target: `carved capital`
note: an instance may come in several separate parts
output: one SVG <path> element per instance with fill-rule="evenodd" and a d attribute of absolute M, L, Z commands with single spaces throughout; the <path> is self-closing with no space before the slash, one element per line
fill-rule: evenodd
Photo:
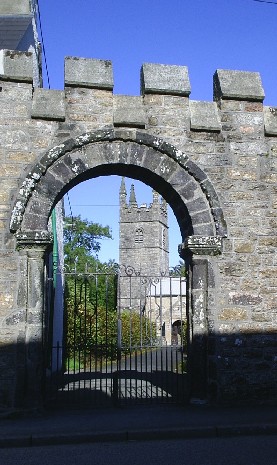
<path fill-rule="evenodd" d="M 15 234 L 17 241 L 17 250 L 28 249 L 34 249 L 47 250 L 51 245 L 53 241 L 53 237 L 51 232 L 47 231 L 20 231 Z"/>
<path fill-rule="evenodd" d="M 180 244 L 178 249 L 180 257 L 184 258 L 187 254 L 189 252 L 196 255 L 207 255 L 214 256 L 222 254 L 222 240 L 223 240 L 221 236 L 188 236 L 184 243 Z"/>

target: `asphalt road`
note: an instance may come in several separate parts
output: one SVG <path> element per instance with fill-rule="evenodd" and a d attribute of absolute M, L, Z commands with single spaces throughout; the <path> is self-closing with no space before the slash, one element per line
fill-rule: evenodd
<path fill-rule="evenodd" d="M 140 441 L 126 442 L 52 446 L 5 449 L 0 449 L 0 465 L 59 465 L 63 463 L 70 465 L 165 465 L 277 465 L 277 436 L 250 436 L 248 437 L 216 438 L 151 441 Z"/>
<path fill-rule="evenodd" d="M 106 364 L 105 359 L 96 366 L 94 370 L 79 370 L 66 372 L 63 376 L 60 385 L 55 385 L 55 379 L 51 390 L 51 394 L 56 391 L 56 401 L 59 405 L 64 404 L 70 405 L 75 402 L 80 403 L 85 402 L 96 405 L 108 405 L 116 399 L 118 403 L 124 403 L 140 399 L 156 400 L 163 399 L 164 402 L 183 402 L 186 393 L 187 379 L 186 373 L 176 372 L 176 368 L 181 366 L 184 355 L 181 353 L 179 345 L 171 347 L 153 348 L 149 351 L 139 350 L 133 355 L 123 355 L 120 364 L 120 368 L 116 362 Z"/>

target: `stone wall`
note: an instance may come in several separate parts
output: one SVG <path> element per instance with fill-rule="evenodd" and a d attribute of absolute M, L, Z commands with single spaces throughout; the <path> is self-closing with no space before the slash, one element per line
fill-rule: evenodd
<path fill-rule="evenodd" d="M 219 70 L 214 74 L 214 102 L 190 101 L 190 84 L 187 67 L 152 64 L 143 64 L 141 76 L 142 96 L 113 95 L 112 62 L 79 58 L 65 58 L 65 91 L 33 88 L 32 55 L 28 52 L 1 51 L 0 59 L 0 156 L 1 164 L 0 179 L 0 349 L 0 407 L 41 404 L 43 368 L 43 256 L 51 241 L 47 228 L 48 217 L 54 205 L 71 186 L 89 177 L 110 174 L 126 175 L 145 181 L 164 197 L 173 209 L 180 227 L 180 254 L 188 262 L 189 278 L 188 312 L 191 325 L 191 343 L 189 357 L 191 376 L 191 398 L 204 399 L 215 402 L 276 402 L 277 360 L 277 299 L 276 256 L 277 234 L 277 108 L 263 105 L 264 94 L 259 73 Z"/>

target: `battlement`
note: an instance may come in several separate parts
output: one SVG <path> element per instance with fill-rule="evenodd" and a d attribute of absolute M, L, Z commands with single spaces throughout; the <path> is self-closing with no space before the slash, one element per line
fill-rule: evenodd
<path fill-rule="evenodd" d="M 160 221 L 167 226 L 167 205 L 165 201 L 161 198 L 159 194 L 153 191 L 153 201 L 148 205 L 146 204 L 138 205 L 136 198 L 135 189 L 133 184 L 132 184 L 128 201 L 127 194 L 125 186 L 124 178 L 123 177 L 120 192 L 120 215 L 121 221 L 125 221 L 129 223 L 146 222 L 153 221 L 153 214 L 155 219 Z"/>
<path fill-rule="evenodd" d="M 128 223 L 133 223 L 139 221 L 143 223 L 152 221 L 153 213 L 155 213 L 161 223 L 167 223 L 167 215 L 165 211 L 160 204 L 160 209 L 154 208 L 152 204 L 148 207 L 144 205 L 136 207 L 132 205 L 125 206 L 121 210 L 121 219 L 130 222 Z"/>
<path fill-rule="evenodd" d="M 160 97 L 180 99 L 179 107 L 187 108 L 188 121 L 186 125 L 193 131 L 222 132 L 222 118 L 220 113 L 226 108 L 226 102 L 237 102 L 236 111 L 244 111 L 246 102 L 255 106 L 248 106 L 247 112 L 264 112 L 264 135 L 277 136 L 277 107 L 269 107 L 262 104 L 265 95 L 259 73 L 253 72 L 220 69 L 215 72 L 213 79 L 213 88 L 214 102 L 189 100 L 191 88 L 187 66 L 179 66 L 147 63 L 142 65 L 141 72 L 141 96 L 113 95 L 114 79 L 111 61 L 73 57 L 65 57 L 65 91 L 34 88 L 31 105 L 31 118 L 56 121 L 64 121 L 68 119 L 66 112 L 67 103 L 72 103 L 70 97 L 76 93 L 78 89 L 84 89 L 84 92 L 98 93 L 105 92 L 113 97 L 109 100 L 111 115 L 110 122 L 116 127 L 132 127 L 145 129 L 148 125 L 156 126 L 156 117 L 149 114 L 147 102 L 156 102 Z M 6 50 L 0 50 L 0 81 L 13 82 L 23 82 L 33 84 L 33 62 L 31 53 Z M 161 106 L 170 105 L 169 100 L 160 104 Z"/>

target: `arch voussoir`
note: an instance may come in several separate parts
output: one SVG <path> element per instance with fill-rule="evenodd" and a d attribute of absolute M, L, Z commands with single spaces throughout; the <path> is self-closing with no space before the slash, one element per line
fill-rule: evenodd
<path fill-rule="evenodd" d="M 141 166 L 143 164 L 144 166 L 145 158 L 146 156 L 147 158 L 147 153 L 149 149 L 148 147 L 134 143 L 128 140 L 127 145 L 128 161 L 127 159 L 128 164 Z"/>
<path fill-rule="evenodd" d="M 108 175 L 109 171 L 121 173 L 124 165 L 124 172 L 151 185 L 163 195 L 170 204 L 170 198 L 174 209 L 180 201 L 182 205 L 178 221 L 182 225 L 182 215 L 186 217 L 185 223 L 190 216 L 194 228 L 185 228 L 196 234 L 204 232 L 208 235 L 226 235 L 226 226 L 218 197 L 211 183 L 204 172 L 182 152 L 162 139 L 134 129 L 118 130 L 101 130 L 88 133 L 69 139 L 47 151 L 30 171 L 23 181 L 13 208 L 10 224 L 11 231 L 38 229 L 46 229 L 49 213 L 49 202 L 53 205 L 61 193 L 69 189 L 72 182 L 77 183 L 96 169 L 102 168 L 100 172 Z M 44 207 L 39 215 L 34 207 L 31 198 L 35 198 L 34 193 L 41 198 Z"/>

